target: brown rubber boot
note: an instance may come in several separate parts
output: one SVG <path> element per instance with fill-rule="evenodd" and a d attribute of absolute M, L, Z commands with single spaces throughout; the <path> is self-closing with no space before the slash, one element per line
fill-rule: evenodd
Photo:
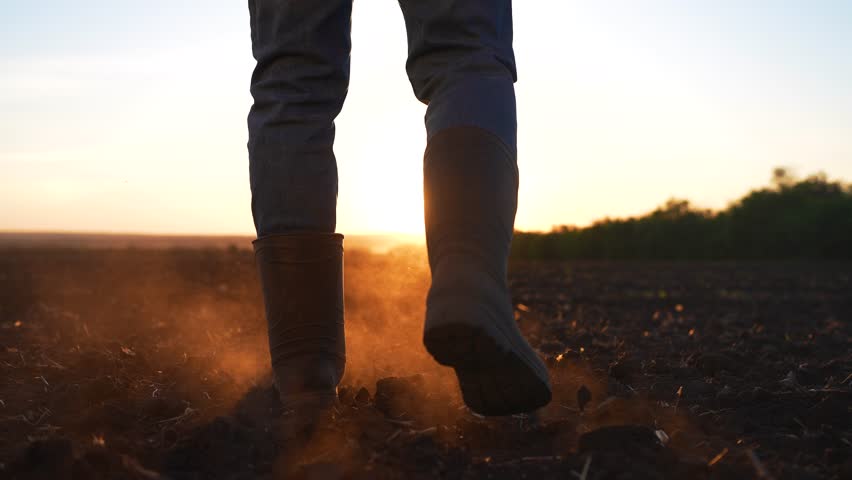
<path fill-rule="evenodd" d="M 339 234 L 298 233 L 266 236 L 253 242 L 265 304 L 273 377 L 289 423 L 289 418 L 297 419 L 304 424 L 301 428 L 311 428 L 311 419 L 321 417 L 336 401 L 336 388 L 344 372 L 345 362 L 343 290 L 343 236 Z"/>
<path fill-rule="evenodd" d="M 507 264 L 517 204 L 518 176 L 515 154 L 496 136 L 481 128 L 464 126 L 445 129 L 430 139 L 424 158 L 424 183 L 426 234 L 432 282 L 428 296 L 424 338 L 426 348 L 438 362 L 455 369 L 465 402 L 473 411 L 485 415 L 505 415 L 531 411 L 546 405 L 552 399 L 547 368 L 521 334 L 516 324 L 507 281 Z"/>

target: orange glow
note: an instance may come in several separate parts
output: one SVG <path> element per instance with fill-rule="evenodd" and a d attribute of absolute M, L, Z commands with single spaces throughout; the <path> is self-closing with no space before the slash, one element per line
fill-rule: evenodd
<path fill-rule="evenodd" d="M 708 467 L 710 467 L 716 464 L 717 463 L 728 453 L 729 449 L 726 447 L 718 454 L 708 463 Z"/>

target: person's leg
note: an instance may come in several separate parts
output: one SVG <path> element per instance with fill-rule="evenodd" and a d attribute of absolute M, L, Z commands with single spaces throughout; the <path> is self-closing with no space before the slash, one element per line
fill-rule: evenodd
<path fill-rule="evenodd" d="M 416 97 L 428 105 L 426 114 L 427 146 L 424 156 L 424 182 L 426 237 L 432 280 L 428 298 L 423 343 L 438 362 L 455 368 L 466 404 L 475 411 L 489 416 L 530 411 L 549 403 L 551 392 L 546 367 L 521 335 L 515 323 L 507 281 L 507 264 L 517 204 L 518 181 L 514 84 L 516 76 L 512 42 L 511 0 L 400 0 L 408 31 L 409 57 L 406 66 Z"/>
<path fill-rule="evenodd" d="M 254 101 L 248 116 L 250 176 L 253 217 L 258 236 L 298 232 L 318 232 L 333 233 L 335 229 L 338 179 L 333 145 L 335 134 L 334 120 L 342 108 L 349 82 L 351 12 L 352 0 L 249 0 L 251 24 L 252 51 L 257 63 L 251 79 L 251 91 Z"/>
<path fill-rule="evenodd" d="M 313 417 L 304 410 L 318 411 L 333 403 L 345 363 L 343 326 L 342 235 L 334 234 L 337 190 L 337 168 L 333 150 L 334 120 L 342 107 L 347 90 L 349 74 L 351 0 L 249 0 L 252 48 L 257 64 L 251 79 L 251 91 L 254 101 L 248 118 L 249 138 L 248 142 L 253 215 L 258 237 L 254 245 L 264 298 L 274 379 L 285 408 L 296 411 L 294 418 L 309 420 Z"/>
<path fill-rule="evenodd" d="M 400 0 L 408 34 L 408 56 L 406 70 L 417 98 L 428 106 L 425 118 L 427 141 L 446 128 L 457 126 L 477 126 L 497 136 L 514 152 L 516 147 L 516 118 L 514 84 L 517 78 L 512 42 L 513 36 L 511 0 L 434 0 L 426 2 L 415 0 Z"/>

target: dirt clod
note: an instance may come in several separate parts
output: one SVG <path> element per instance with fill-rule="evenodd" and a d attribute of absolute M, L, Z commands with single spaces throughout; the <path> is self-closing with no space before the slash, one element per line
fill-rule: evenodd
<path fill-rule="evenodd" d="M 582 385 L 577 391 L 577 403 L 580 411 L 583 412 L 587 404 L 592 400 L 592 396 L 591 392 L 586 385 Z"/>
<path fill-rule="evenodd" d="M 361 387 L 358 391 L 354 397 L 355 405 L 360 406 L 366 406 L 370 403 L 371 399 L 370 393 L 365 387 Z"/>

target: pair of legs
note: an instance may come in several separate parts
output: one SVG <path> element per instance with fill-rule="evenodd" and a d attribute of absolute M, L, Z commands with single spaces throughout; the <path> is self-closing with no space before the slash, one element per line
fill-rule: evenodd
<path fill-rule="evenodd" d="M 306 231 L 331 233 L 335 231 L 337 187 L 337 167 L 332 147 L 335 134 L 334 120 L 342 108 L 348 87 L 350 66 L 350 39 L 352 0 L 249 0 L 253 53 L 258 63 L 250 82 L 254 102 L 248 119 L 252 206 L 258 236 Z M 511 0 L 401 0 L 401 5 L 408 32 L 409 55 L 406 69 L 417 98 L 428 105 L 425 119 L 428 139 L 447 128 L 466 125 L 480 127 L 496 135 L 514 152 L 516 141 L 516 115 L 513 83 L 516 77 L 512 43 Z"/>
<path fill-rule="evenodd" d="M 424 181 L 426 236 L 433 281 L 428 298 L 424 342 L 437 361 L 455 368 L 467 404 L 479 413 L 502 414 L 530 410 L 550 401 L 546 369 L 516 329 L 506 282 L 506 265 L 517 203 L 516 125 L 514 86 L 516 75 L 512 43 L 511 0 L 400 0 L 408 35 L 407 72 L 417 99 L 428 105 L 426 114 L 427 148 L 424 158 Z M 352 0 L 249 0 L 253 50 L 257 63 L 250 86 L 254 101 L 248 120 L 252 211 L 258 236 L 255 246 L 263 286 L 275 378 L 283 403 L 296 409 L 330 403 L 343 370 L 342 236 L 335 233 L 338 177 L 333 145 L 335 132 L 334 121 L 341 109 L 348 89 Z"/>

